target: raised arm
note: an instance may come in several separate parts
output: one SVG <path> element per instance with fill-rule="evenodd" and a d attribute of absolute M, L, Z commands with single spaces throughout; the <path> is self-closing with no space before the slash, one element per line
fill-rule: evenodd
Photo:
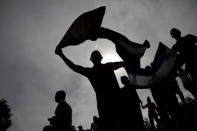
<path fill-rule="evenodd" d="M 125 66 L 124 62 L 120 61 L 122 62 L 111 62 L 107 63 L 108 67 L 113 70 L 116 70 L 122 67 L 126 67 Z"/>
<path fill-rule="evenodd" d="M 67 66 L 73 70 L 74 71 L 83 75 L 86 75 L 87 73 L 87 68 L 81 67 L 83 66 L 76 65 L 71 61 L 63 54 L 62 49 L 58 48 L 56 48 L 55 53 L 56 54 L 60 56 Z"/>
<path fill-rule="evenodd" d="M 143 106 L 143 103 L 141 101 L 141 105 L 142 109 L 144 109 L 148 107 L 148 105 L 147 104 Z"/>

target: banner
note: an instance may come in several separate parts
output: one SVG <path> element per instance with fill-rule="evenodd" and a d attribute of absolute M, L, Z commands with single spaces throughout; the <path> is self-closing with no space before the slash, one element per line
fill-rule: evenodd
<path fill-rule="evenodd" d="M 58 46 L 58 47 L 62 48 L 67 46 L 70 45 L 77 45 L 83 42 L 88 39 L 95 40 L 96 40 L 96 37 L 94 37 L 94 34 L 96 31 L 101 25 L 105 11 L 105 6 L 101 6 L 103 7 L 100 7 L 91 11 L 85 13 L 79 16 L 72 24 L 60 42 Z"/>
<path fill-rule="evenodd" d="M 129 80 L 131 85 L 137 88 L 141 88 L 143 89 L 147 88 L 151 88 L 152 86 L 157 84 L 163 81 L 173 72 L 177 70 L 177 68 L 181 67 L 183 63 L 180 57 L 173 51 L 163 44 L 161 43 L 159 43 L 159 47 L 158 48 L 153 62 L 151 65 L 151 72 L 149 69 L 149 71 L 145 69 L 141 69 L 141 73 L 139 74 L 131 74 L 133 73 L 128 74 L 129 76 Z"/>

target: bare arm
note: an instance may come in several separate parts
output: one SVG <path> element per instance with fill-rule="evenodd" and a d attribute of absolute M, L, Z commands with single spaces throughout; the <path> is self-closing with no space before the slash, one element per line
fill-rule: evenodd
<path fill-rule="evenodd" d="M 111 63 L 107 63 L 109 68 L 114 69 L 112 70 L 116 70 L 120 68 L 125 66 L 124 62 L 109 62 Z"/>
<path fill-rule="evenodd" d="M 83 66 L 76 65 L 65 56 L 60 48 L 56 48 L 55 53 L 60 56 L 67 66 L 73 70 L 74 71 L 83 75 L 86 75 L 87 73 L 87 68 L 81 67 Z"/>
<path fill-rule="evenodd" d="M 141 105 L 142 109 L 144 109 L 148 107 L 148 105 L 147 104 L 143 106 L 142 102 Z"/>

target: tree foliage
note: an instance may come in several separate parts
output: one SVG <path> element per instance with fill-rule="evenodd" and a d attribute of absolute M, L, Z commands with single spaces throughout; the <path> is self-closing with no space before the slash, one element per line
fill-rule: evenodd
<path fill-rule="evenodd" d="M 11 110 L 8 104 L 7 105 L 7 101 L 3 99 L 1 99 L 0 102 L 0 131 L 6 131 L 11 125 Z"/>

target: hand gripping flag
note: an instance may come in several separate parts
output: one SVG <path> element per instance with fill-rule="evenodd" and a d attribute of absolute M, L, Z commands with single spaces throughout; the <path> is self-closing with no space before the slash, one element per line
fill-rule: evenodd
<path fill-rule="evenodd" d="M 181 58 L 173 51 L 163 44 L 161 43 L 159 43 L 159 47 L 158 48 L 154 59 L 152 65 L 151 70 L 152 71 L 147 73 L 147 70 L 143 69 L 142 69 L 140 74 L 131 74 L 133 73 L 128 74 L 129 76 L 129 78 L 130 84 L 136 88 L 150 88 L 154 85 L 159 83 L 165 80 L 166 78 L 183 65 L 183 62 Z"/>
<path fill-rule="evenodd" d="M 83 42 L 88 39 L 95 40 L 96 40 L 96 36 L 95 38 L 94 34 L 96 31 L 101 25 L 105 11 L 105 6 L 101 6 L 103 7 L 100 7 L 91 11 L 85 13 L 79 16 L 72 24 L 60 42 L 58 46 L 61 48 L 65 47 L 69 45 L 77 45 Z"/>

